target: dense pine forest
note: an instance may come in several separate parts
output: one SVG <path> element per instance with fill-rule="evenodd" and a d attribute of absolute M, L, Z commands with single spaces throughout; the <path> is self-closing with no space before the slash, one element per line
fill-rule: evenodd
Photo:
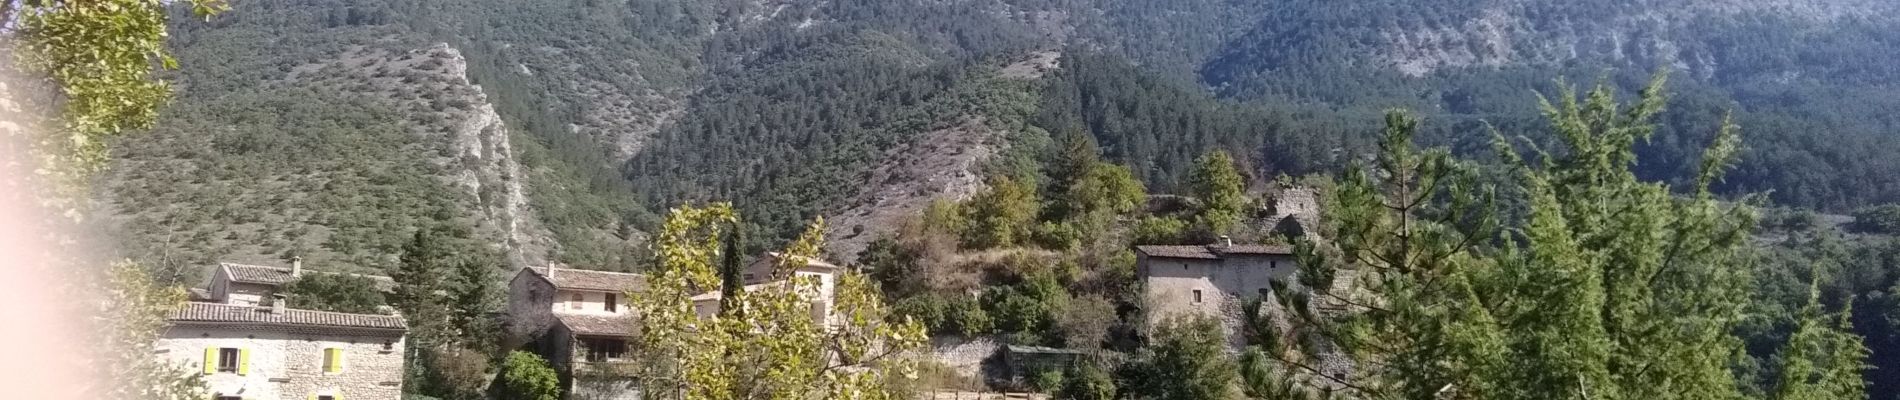
<path fill-rule="evenodd" d="M 298 256 L 318 270 L 424 276 L 405 255 L 425 246 L 432 254 L 455 254 L 458 279 L 477 281 L 543 265 L 645 272 L 667 261 L 654 253 L 671 209 L 728 201 L 739 217 L 730 247 L 751 255 L 793 243 L 814 219 L 848 221 L 830 226 L 828 260 L 865 268 L 896 314 L 917 318 L 934 337 L 993 337 L 1004 343 L 1125 354 L 1120 365 L 1067 371 L 997 386 L 1085 397 L 1198 398 L 1192 386 L 1170 387 L 1170 370 L 1229 371 L 1253 399 L 1288 393 L 1267 358 L 1297 357 L 1308 338 L 1247 338 L 1284 353 L 1209 356 L 1197 328 L 1143 331 L 1133 244 L 1205 244 L 1221 239 L 1295 246 L 1267 221 L 1281 193 L 1302 188 L 1319 192 L 1329 220 L 1367 165 L 1379 165 L 1400 126 L 1420 148 L 1441 148 L 1471 183 L 1521 191 L 1499 193 L 1490 231 L 1464 225 L 1483 218 L 1461 214 L 1444 228 L 1478 238 L 1464 262 L 1477 298 L 1536 286 L 1499 283 L 1511 263 L 1543 262 L 1513 247 L 1533 241 L 1532 228 L 1562 232 L 1538 211 L 1563 210 L 1578 237 L 1598 237 L 1586 204 L 1541 202 L 1519 178 L 1570 173 L 1622 177 L 1622 171 L 1564 169 L 1580 150 L 1564 126 L 1642 126 L 1624 145 L 1630 180 L 1613 189 L 1657 202 L 1760 209 L 1758 225 L 1712 218 L 1729 231 L 1738 253 L 1694 261 L 1732 266 L 1721 300 L 1735 355 L 1700 360 L 1736 376 L 1734 392 L 1760 398 L 1794 398 L 1789 368 L 1840 368 L 1812 376 L 1858 375 L 1871 399 L 1900 399 L 1900 5 L 1869 1 L 1602 0 L 1401 2 L 1388 0 L 249 0 L 201 21 L 179 8 L 168 45 L 182 68 L 168 74 L 178 93 L 152 129 L 116 142 L 100 193 L 125 252 L 174 284 L 205 279 L 203 266 L 225 261 L 281 265 Z M 1660 105 L 1650 119 L 1562 114 L 1567 89 L 1600 86 L 1619 101 Z M 1790 350 L 1791 342 L 1820 349 L 1856 335 L 1868 352 L 1862 369 Z M 1442 194 L 1418 216 L 1445 217 L 1467 193 Z M 1732 151 L 1732 167 L 1711 173 L 1707 149 Z M 1501 318 L 1531 312 L 1475 301 Z"/>

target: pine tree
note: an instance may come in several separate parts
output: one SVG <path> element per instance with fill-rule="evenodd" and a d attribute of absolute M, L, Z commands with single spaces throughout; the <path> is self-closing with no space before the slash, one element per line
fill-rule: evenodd
<path fill-rule="evenodd" d="M 1681 197 L 1667 185 L 1641 182 L 1631 172 L 1634 142 L 1648 138 L 1663 101 L 1659 77 L 1631 108 L 1620 107 L 1607 88 L 1600 87 L 1579 98 L 1566 88 L 1560 101 L 1543 103 L 1559 146 L 1536 149 L 1528 161 L 1503 137 L 1496 140 L 1499 156 L 1516 176 L 1496 192 L 1478 184 L 1472 168 L 1452 160 L 1444 150 L 1416 151 L 1410 143 L 1417 122 L 1399 112 L 1390 114 L 1374 172 L 1352 171 L 1329 198 L 1327 243 L 1301 243 L 1302 283 L 1313 289 L 1314 302 L 1341 306 L 1348 311 L 1320 317 L 1295 312 L 1360 364 L 1360 373 L 1334 382 L 1365 398 L 1590 399 L 1725 399 L 1741 397 L 1728 362 L 1742 350 L 1731 329 L 1745 304 L 1746 258 L 1740 254 L 1755 218 L 1749 206 L 1718 203 L 1707 190 L 1733 156 L 1737 141 L 1734 126 L 1725 123 L 1701 161 L 1694 187 Z M 1813 359 L 1830 360 L 1823 369 L 1836 378 L 1859 370 L 1857 337 L 1815 333 Z M 1521 221 L 1497 223 L 1495 193 L 1516 194 L 1525 209 Z M 1291 310 L 1309 307 L 1297 295 L 1276 299 Z M 1351 277 L 1352 290 L 1331 291 L 1334 276 Z M 1314 370 L 1301 358 L 1279 359 L 1296 370 Z M 1850 393 L 1833 384 L 1824 393 Z"/>

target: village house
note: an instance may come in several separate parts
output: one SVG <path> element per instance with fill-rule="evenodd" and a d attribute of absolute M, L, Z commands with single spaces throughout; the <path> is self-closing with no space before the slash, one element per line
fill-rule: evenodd
<path fill-rule="evenodd" d="M 339 313 L 291 309 L 280 298 L 265 306 L 190 302 L 169 317 L 170 325 L 156 343 L 156 351 L 174 363 L 190 366 L 203 377 L 213 400 L 396 400 L 402 397 L 405 324 L 400 316 Z"/>
<path fill-rule="evenodd" d="M 1216 317 L 1228 328 L 1229 338 L 1238 344 L 1244 339 L 1235 334 L 1240 320 L 1240 310 L 1247 300 L 1271 298 L 1274 280 L 1292 281 L 1299 267 L 1291 245 L 1236 244 L 1224 236 L 1217 243 L 1205 245 L 1154 245 L 1136 246 L 1138 277 L 1146 289 L 1144 301 L 1148 325 L 1153 326 L 1171 317 L 1186 315 L 1202 315 Z M 1271 195 L 1271 201 L 1260 211 L 1266 216 L 1258 220 L 1264 233 L 1289 238 L 1302 236 L 1317 223 L 1319 209 L 1314 191 L 1304 188 L 1284 186 Z"/>
<path fill-rule="evenodd" d="M 307 273 L 334 274 L 333 272 L 308 271 L 303 268 L 301 257 L 294 257 L 289 268 L 231 263 L 220 263 L 213 270 L 209 281 L 204 288 L 190 288 L 191 301 L 254 306 L 264 304 L 285 285 L 298 279 Z M 395 282 L 387 276 L 347 274 L 370 279 L 380 291 L 389 292 L 395 286 Z"/>
<path fill-rule="evenodd" d="M 511 348 L 525 348 L 546 358 L 558 373 L 567 399 L 638 399 L 638 391 L 628 377 L 607 373 L 632 360 L 626 359 L 629 344 L 637 335 L 637 320 L 626 299 L 627 293 L 645 289 L 645 276 L 640 274 L 550 267 L 521 269 L 509 283 L 507 341 L 503 344 Z M 814 280 L 815 292 L 810 293 L 814 318 L 824 322 L 830 321 L 832 293 L 840 267 L 815 259 L 792 271 L 791 276 Z M 775 269 L 779 254 L 768 253 L 742 268 L 742 281 L 748 290 L 756 290 L 788 281 Z M 711 291 L 691 297 L 697 312 L 707 318 L 720 312 L 720 292 Z"/>
<path fill-rule="evenodd" d="M 1157 245 L 1136 247 L 1138 275 L 1146 288 L 1146 307 L 1150 324 L 1156 324 L 1167 318 L 1192 313 L 1236 322 L 1240 307 L 1247 299 L 1270 297 L 1273 280 L 1290 278 L 1299 268 L 1290 245 L 1239 245 L 1226 242 L 1210 245 Z"/>

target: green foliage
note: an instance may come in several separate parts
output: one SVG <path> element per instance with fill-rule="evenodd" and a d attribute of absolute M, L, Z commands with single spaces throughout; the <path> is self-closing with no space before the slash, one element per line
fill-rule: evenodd
<path fill-rule="evenodd" d="M 902 297 L 892 306 L 894 314 L 910 317 L 923 324 L 930 333 L 937 334 L 953 334 L 967 336 L 976 336 L 990 333 L 995 329 L 994 324 L 985 308 L 978 303 L 977 299 L 967 295 L 957 294 L 923 293 L 925 294 Z"/>
<path fill-rule="evenodd" d="M 406 386 L 407 390 L 445 399 L 468 399 L 469 374 L 481 375 L 480 371 L 471 372 L 467 364 L 446 365 L 466 360 L 472 354 L 495 354 L 500 331 L 488 315 L 499 308 L 500 291 L 495 273 L 498 264 L 487 250 L 458 240 L 457 230 L 451 225 L 416 230 L 404 247 L 389 275 L 397 283 L 389 298 L 390 302 L 404 317 L 409 328 L 409 346 L 405 355 L 406 379 L 420 384 Z"/>
<path fill-rule="evenodd" d="M 1189 192 L 1200 202 L 1196 223 L 1214 234 L 1226 234 L 1236 226 L 1246 215 L 1247 199 L 1244 192 L 1245 180 L 1236 169 L 1232 158 L 1225 151 L 1214 151 L 1203 156 L 1196 161 L 1194 169 L 1190 172 L 1188 184 Z"/>
<path fill-rule="evenodd" d="M 1054 333 L 1053 326 L 1057 316 L 1067 308 L 1069 297 L 1066 289 L 1052 272 L 1037 271 L 1022 277 L 1020 282 L 1004 286 L 993 286 L 986 289 L 980 302 L 993 320 L 997 333 L 1014 334 L 1023 339 L 1034 338 L 1034 342 L 1017 344 L 1038 345 L 1047 340 L 1043 335 L 1047 333 Z"/>
<path fill-rule="evenodd" d="M 490 382 L 490 356 L 477 351 L 464 349 L 451 349 L 443 351 L 433 351 L 420 353 L 424 359 L 417 365 L 427 371 L 420 374 L 424 380 L 410 383 L 412 390 L 433 395 L 428 397 L 444 400 L 481 400 L 486 398 L 486 389 Z M 501 374 L 506 375 L 509 371 L 503 370 Z"/>
<path fill-rule="evenodd" d="M 1030 184 L 1018 181 L 1007 176 L 1000 176 L 991 180 L 989 190 L 975 197 L 963 205 L 965 217 L 969 224 L 963 234 L 963 245 L 975 249 L 985 249 L 1020 244 L 1031 238 L 1040 206 L 1034 187 Z"/>
<path fill-rule="evenodd" d="M 505 398 L 527 400 L 557 400 L 560 395 L 559 379 L 556 373 L 549 365 L 547 361 L 532 353 L 523 351 L 512 351 L 500 367 L 500 375 L 497 381 Z"/>
<path fill-rule="evenodd" d="M 646 290 L 629 293 L 632 308 L 642 317 L 640 341 L 635 349 L 648 359 L 639 375 L 649 394 L 693 399 L 782 398 L 851 398 L 890 399 L 900 395 L 885 384 L 893 376 L 908 374 L 913 363 L 910 353 L 923 346 L 923 326 L 892 314 L 867 278 L 851 272 L 837 277 L 829 316 L 814 319 L 811 294 L 817 290 L 818 281 L 806 279 L 739 292 L 733 303 L 742 313 L 727 317 L 700 315 L 691 296 L 718 286 L 717 260 L 724 230 L 739 219 L 730 204 L 719 203 L 702 208 L 676 208 L 655 240 L 660 263 L 648 276 Z M 783 274 L 807 264 L 822 245 L 823 223 L 819 220 L 785 250 L 776 268 Z"/>
<path fill-rule="evenodd" d="M 202 399 L 207 395 L 202 375 L 187 368 L 153 356 L 156 342 L 169 324 L 167 317 L 185 302 L 185 293 L 181 288 L 158 285 L 143 267 L 129 262 L 119 262 L 106 267 L 100 279 L 93 280 L 89 292 L 99 294 L 104 301 L 94 302 L 97 308 L 88 311 L 100 316 L 105 325 L 100 327 L 101 335 L 95 343 L 102 351 L 94 353 L 102 385 L 96 393 L 106 399 L 138 399 L 181 400 Z"/>
<path fill-rule="evenodd" d="M 1132 361 L 1122 366 L 1123 393 L 1139 398 L 1162 400 L 1188 400 L 1237 399 L 1235 385 L 1239 379 L 1235 362 L 1226 352 L 1227 343 L 1218 320 L 1203 318 L 1173 318 L 1156 327 L 1151 346 L 1142 350 Z"/>
<path fill-rule="evenodd" d="M 1148 216 L 1136 221 L 1132 234 L 1135 244 L 1181 244 L 1186 242 L 1188 222 L 1173 217 L 1161 216 Z"/>
<path fill-rule="evenodd" d="M 1053 393 L 1064 387 L 1065 379 L 1063 371 L 1051 369 L 1035 373 L 1032 377 L 1031 386 L 1041 393 Z"/>
<path fill-rule="evenodd" d="M 1891 235 L 1900 235 L 1900 204 L 1887 204 L 1884 205 L 1866 208 L 1857 211 L 1853 214 L 1854 220 L 1852 227 L 1855 231 Z"/>
<path fill-rule="evenodd" d="M 1344 382 L 1362 397 L 1433 397 L 1452 386 L 1463 397 L 1536 399 L 1573 396 L 1601 398 L 1733 398 L 1741 396 L 1729 362 L 1742 346 L 1731 330 L 1746 303 L 1743 246 L 1755 218 L 1748 206 L 1723 206 L 1708 191 L 1736 150 L 1734 127 L 1725 123 L 1701 161 L 1691 198 L 1676 197 L 1667 185 L 1643 183 L 1629 169 L 1637 161 L 1631 145 L 1649 136 L 1662 103 L 1660 78 L 1629 108 L 1619 106 L 1607 88 L 1598 87 L 1579 99 L 1569 90 L 1544 106 L 1558 143 L 1537 150 L 1535 162 L 1526 162 L 1504 138 L 1497 138 L 1498 153 L 1518 176 L 1503 183 L 1529 209 L 1521 221 L 1497 223 L 1495 195 L 1444 150 L 1418 151 L 1410 145 L 1416 122 L 1402 113 L 1391 113 L 1374 171 L 1349 173 L 1330 198 L 1328 243 L 1299 246 L 1303 275 L 1330 276 L 1319 269 L 1358 274 L 1356 290 L 1344 293 L 1321 292 L 1324 301 L 1343 303 L 1354 312 L 1325 318 L 1296 311 L 1301 320 L 1324 324 L 1327 339 L 1346 347 L 1362 367 L 1371 359 L 1383 362 Z M 1330 281 L 1302 276 L 1308 287 L 1330 288 Z M 1280 297 L 1281 305 L 1300 311 L 1305 305 Z M 1470 238 L 1504 237 L 1494 246 Z M 1845 361 L 1834 372 L 1857 370 Z"/>
<path fill-rule="evenodd" d="M 1868 366 L 1865 361 L 1869 351 L 1862 345 L 1862 338 L 1854 334 L 1850 319 L 1851 309 L 1844 311 L 1837 317 L 1829 318 L 1820 312 L 1819 290 L 1811 285 L 1809 303 L 1802 311 L 1799 324 L 1782 351 L 1783 362 L 1772 399 L 1781 400 L 1805 400 L 1861 398 L 1867 397 L 1866 384 L 1861 374 Z"/>
<path fill-rule="evenodd" d="M 1064 385 L 1055 394 L 1056 398 L 1075 400 L 1111 400 L 1116 398 L 1117 387 L 1112 375 L 1106 370 L 1095 362 L 1089 361 L 1078 362 L 1065 376 Z"/>
<path fill-rule="evenodd" d="M 374 279 L 364 276 L 327 273 L 307 273 L 282 288 L 287 300 L 296 308 L 349 313 L 370 314 L 382 313 L 381 307 L 387 305 L 383 295 Z"/>
<path fill-rule="evenodd" d="M 0 22 L 17 31 L 24 67 L 47 74 L 65 96 L 61 115 L 67 137 L 45 151 L 56 158 L 53 166 L 73 167 L 82 174 L 103 165 L 107 140 L 114 134 L 150 127 L 172 92 L 170 85 L 153 77 L 155 68 L 175 69 L 178 64 L 166 50 L 168 3 L 155 0 L 115 0 L 107 1 L 37 1 L 8 4 L 0 15 Z M 227 8 L 222 0 L 191 1 L 195 15 L 207 17 Z"/>

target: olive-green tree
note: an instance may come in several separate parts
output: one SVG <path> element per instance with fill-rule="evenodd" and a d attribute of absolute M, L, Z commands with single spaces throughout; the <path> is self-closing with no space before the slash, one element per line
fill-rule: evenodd
<path fill-rule="evenodd" d="M 913 356 L 926 340 L 921 324 L 892 318 L 873 282 L 854 271 L 837 276 L 828 316 L 815 318 L 813 294 L 817 293 L 819 283 L 808 278 L 789 278 L 782 283 L 738 291 L 729 303 L 744 311 L 734 315 L 700 314 L 691 297 L 721 289 L 717 267 L 724 230 L 738 219 L 730 204 L 718 203 L 701 208 L 685 207 L 674 209 L 654 241 L 659 263 L 649 272 L 646 289 L 628 293 L 633 309 L 642 317 L 638 327 L 642 334 L 636 348 L 647 361 L 639 375 L 648 394 L 662 398 L 707 399 L 802 399 L 806 398 L 893 399 L 902 396 L 881 385 L 888 377 L 910 373 L 914 365 Z M 807 264 L 821 249 L 823 226 L 820 220 L 782 252 L 777 274 L 790 277 L 793 269 Z"/>

